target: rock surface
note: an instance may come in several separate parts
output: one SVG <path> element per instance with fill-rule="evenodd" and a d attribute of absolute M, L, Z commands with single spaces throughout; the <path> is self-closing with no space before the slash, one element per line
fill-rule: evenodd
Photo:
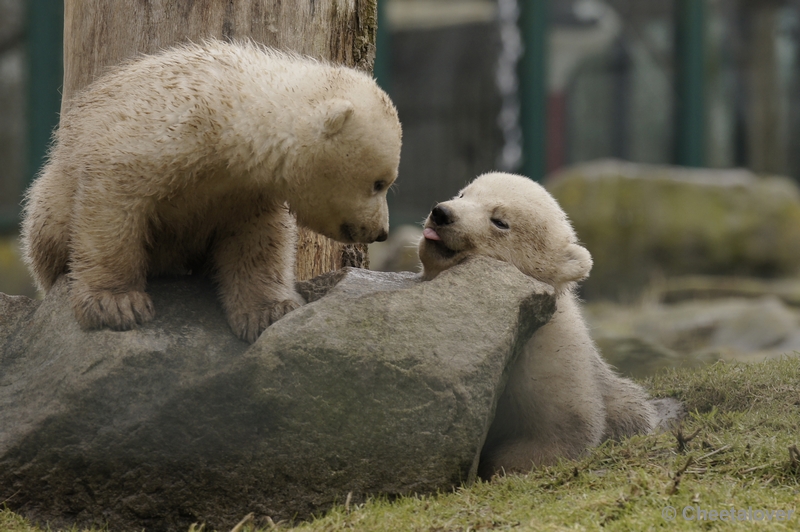
<path fill-rule="evenodd" d="M 626 375 L 638 378 L 649 376 L 664 368 L 677 367 L 696 367 L 720 360 L 751 362 L 797 353 L 800 349 L 800 312 L 774 295 L 767 295 L 762 297 L 683 301 L 671 304 L 651 303 L 629 306 L 618 305 L 611 303 L 597 303 L 586 305 L 584 311 L 595 341 L 606 359 Z"/>
<path fill-rule="evenodd" d="M 685 404 L 675 398 L 667 397 L 649 400 L 656 411 L 656 421 L 654 429 L 657 432 L 670 431 L 677 427 L 684 418 L 686 414 Z"/>
<path fill-rule="evenodd" d="M 771 296 L 778 298 L 788 305 L 794 307 L 800 307 L 800 278 L 795 277 L 771 279 L 763 279 L 748 277 L 710 276 L 680 276 L 665 279 L 648 289 L 654 299 L 662 303 L 673 303 L 696 299 L 701 300 L 711 300 L 725 298 L 760 298 Z"/>
<path fill-rule="evenodd" d="M 581 240 L 594 257 L 594 266 L 590 277 L 582 286 L 583 295 L 589 300 L 598 298 L 625 299 L 637 295 L 653 278 L 692 274 L 762 276 L 792 276 L 800 272 L 800 193 L 795 183 L 787 178 L 757 176 L 745 170 L 704 170 L 635 164 L 618 161 L 597 161 L 568 168 L 552 176 L 545 184 L 570 217 Z"/>
<path fill-rule="evenodd" d="M 261 519 L 306 517 L 352 495 L 354 503 L 368 494 L 430 493 L 473 480 L 480 451 L 510 359 L 554 310 L 552 290 L 503 263 L 478 258 L 424 283 L 411 274 L 392 274 L 353 270 L 331 274 L 299 287 L 312 301 L 273 325 L 251 347 L 235 338 L 227 326 L 211 285 L 198 277 L 155 281 L 148 286 L 158 313 L 154 321 L 132 332 L 80 331 L 66 300 L 66 286 L 62 279 L 41 304 L 0 297 L 0 500 L 26 517 L 56 526 L 109 524 L 111 529 L 177 530 L 202 521 L 212 529 L 228 529 L 251 511 Z"/>

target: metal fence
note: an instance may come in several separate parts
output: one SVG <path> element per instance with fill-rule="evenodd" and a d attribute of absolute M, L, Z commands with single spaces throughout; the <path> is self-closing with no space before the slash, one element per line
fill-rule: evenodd
<path fill-rule="evenodd" d="M 602 0 L 379 0 L 380 28 L 376 74 L 396 101 L 405 130 L 399 187 L 390 197 L 393 224 L 419 221 L 434 202 L 451 196 L 476 174 L 505 165 L 502 155 L 509 142 L 521 142 L 522 152 L 515 169 L 537 180 L 562 165 L 603 157 L 617 157 L 635 161 L 717 167 L 746 166 L 758 172 L 800 176 L 800 91 L 798 87 L 800 0 Z M 22 191 L 41 165 L 60 106 L 63 0 L 0 0 L 0 230 L 15 231 Z M 509 54 L 508 14 L 513 7 L 524 52 L 518 61 L 512 93 L 498 85 L 498 66 Z M 523 133 L 517 140 L 510 111 Z M 26 6 L 24 24 L 19 12 Z"/>

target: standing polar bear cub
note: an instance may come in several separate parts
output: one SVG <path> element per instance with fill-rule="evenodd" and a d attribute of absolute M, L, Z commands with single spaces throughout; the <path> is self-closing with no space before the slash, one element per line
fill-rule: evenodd
<path fill-rule="evenodd" d="M 155 309 L 145 290 L 147 275 L 183 273 L 200 268 L 213 272 L 229 323 L 238 336 L 251 342 L 272 322 L 303 303 L 294 288 L 295 222 L 339 241 L 349 243 L 385 240 L 388 230 L 387 190 L 396 178 L 401 146 L 401 129 L 395 108 L 387 96 L 366 73 L 249 44 L 209 41 L 202 45 L 186 45 L 124 64 L 88 87 L 62 117 L 47 164 L 27 194 L 22 233 L 25 257 L 41 290 L 49 290 L 61 274 L 69 273 L 70 301 L 80 324 L 86 328 L 109 327 L 123 331 L 153 318 Z"/>
<path fill-rule="evenodd" d="M 537 183 L 517 175 L 491 173 L 480 176 L 452 200 L 436 205 L 426 221 L 419 251 L 426 281 L 473 255 L 483 255 L 511 263 L 525 274 L 553 286 L 557 295 L 557 311 L 551 320 L 534 333 L 509 371 L 509 380 L 499 400 L 481 457 L 480 473 L 485 479 L 500 471 L 527 471 L 533 466 L 553 463 L 561 457 L 571 458 L 609 438 L 616 439 L 653 430 L 656 413 L 643 389 L 631 381 L 617 375 L 602 359 L 581 316 L 574 290 L 577 282 L 587 277 L 592 265 L 590 253 L 577 243 L 576 235 L 566 215 L 551 195 Z"/>

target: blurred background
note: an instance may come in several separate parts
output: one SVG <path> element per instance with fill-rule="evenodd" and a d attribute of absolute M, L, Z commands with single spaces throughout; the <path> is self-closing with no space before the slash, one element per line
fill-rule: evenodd
<path fill-rule="evenodd" d="M 379 0 L 379 29 L 375 76 L 396 103 L 405 134 L 398 184 L 389 196 L 392 227 L 390 240 L 369 250 L 373 269 L 414 271 L 421 222 L 435 203 L 449 198 L 480 173 L 497 169 L 521 173 L 545 184 L 567 211 L 595 261 L 593 273 L 582 289 L 587 317 L 606 356 L 628 373 L 642 375 L 664 365 L 692 365 L 720 359 L 752 360 L 800 350 L 800 192 L 800 0 Z M 21 262 L 16 237 L 22 193 L 40 167 L 60 104 L 62 2 L 55 0 L 0 0 L 0 293 L 35 295 Z"/>
<path fill-rule="evenodd" d="M 629 0 L 389 0 L 382 3 L 388 46 L 378 49 L 385 64 L 377 70 L 379 81 L 389 90 L 400 111 L 405 133 L 400 188 L 394 199 L 392 214 L 397 223 L 416 222 L 427 213 L 430 203 L 448 197 L 477 173 L 504 166 L 538 179 L 566 165 L 609 157 L 650 164 L 672 164 L 714 168 L 746 167 L 756 172 L 800 177 L 800 92 L 798 88 L 798 31 L 800 3 L 794 0 L 664 0 L 656 2 Z M 502 112 L 518 115 L 525 151 L 516 159 L 511 145 L 520 142 Z M 517 63 L 516 81 L 502 70 L 522 52 L 526 52 Z M 513 99 L 523 105 L 515 112 Z M 532 18 L 546 16 L 546 24 Z M 503 158 L 503 147 L 513 151 Z M 507 27 L 517 21 L 518 31 Z"/>

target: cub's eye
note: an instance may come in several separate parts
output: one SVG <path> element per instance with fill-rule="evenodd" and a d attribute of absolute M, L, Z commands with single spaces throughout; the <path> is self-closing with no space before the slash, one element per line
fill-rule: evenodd
<path fill-rule="evenodd" d="M 510 228 L 508 224 L 501 220 L 496 218 L 492 218 L 491 220 L 494 225 L 500 229 L 506 230 Z"/>
<path fill-rule="evenodd" d="M 463 198 L 464 195 L 463 192 L 459 194 L 458 197 L 459 198 Z"/>
<path fill-rule="evenodd" d="M 373 192 L 376 193 L 382 192 L 386 187 L 386 182 L 382 180 L 379 180 L 374 183 L 373 188 Z"/>

